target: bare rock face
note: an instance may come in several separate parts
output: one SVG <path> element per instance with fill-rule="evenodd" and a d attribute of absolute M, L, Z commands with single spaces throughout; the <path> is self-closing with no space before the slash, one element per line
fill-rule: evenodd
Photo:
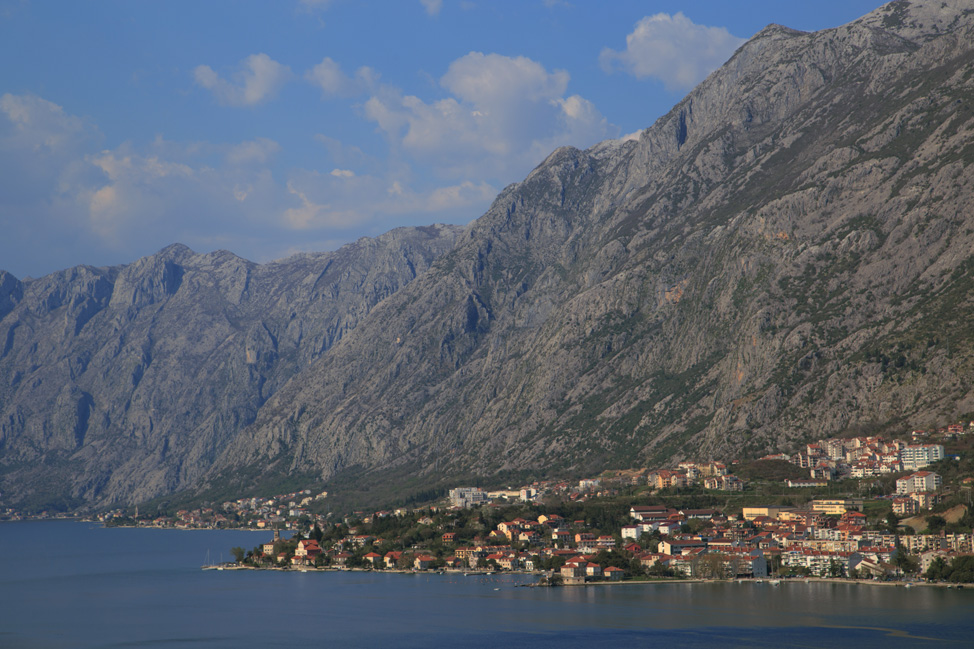
<path fill-rule="evenodd" d="M 974 214 L 974 16 L 966 2 L 894 2 L 847 26 L 806 34 L 778 26 L 768 26 L 636 141 L 603 143 L 587 151 L 559 148 L 521 183 L 509 187 L 428 272 L 375 309 L 357 329 L 272 397 L 218 461 L 213 484 L 243 466 L 264 466 L 269 475 L 296 471 L 351 488 L 370 488 L 417 475 L 424 485 L 444 484 L 464 476 L 537 476 L 562 470 L 583 471 L 684 458 L 732 457 L 787 448 L 814 436 L 927 425 L 974 410 L 971 387 Z"/>
<path fill-rule="evenodd" d="M 464 230 L 404 230 L 333 253 L 258 266 L 221 252 L 202 256 L 174 246 L 124 269 L 81 268 L 24 283 L 0 274 L 0 456 L 4 498 L 48 493 L 91 503 L 130 502 L 181 489 L 215 496 L 290 476 L 374 498 L 399 497 L 457 480 L 518 478 L 694 458 L 728 458 L 784 450 L 818 436 L 929 425 L 974 412 L 974 316 L 974 13 L 963 0 L 896 1 L 846 26 L 810 34 L 770 25 L 636 140 L 604 142 L 586 151 L 559 148 L 524 180 L 503 190 L 487 213 Z"/>
<path fill-rule="evenodd" d="M 331 253 L 298 256 L 262 266 L 223 251 L 201 256 L 178 244 L 127 266 L 112 268 L 79 267 L 23 283 L 7 273 L 0 274 L 0 462 L 3 499 L 26 504 L 72 506 L 87 503 L 137 502 L 189 486 L 207 471 L 228 442 L 254 419 L 262 404 L 293 375 L 306 368 L 359 323 L 374 306 L 422 273 L 434 259 L 451 249 L 460 230 L 451 226 L 397 229 L 376 239 L 364 239 Z"/>

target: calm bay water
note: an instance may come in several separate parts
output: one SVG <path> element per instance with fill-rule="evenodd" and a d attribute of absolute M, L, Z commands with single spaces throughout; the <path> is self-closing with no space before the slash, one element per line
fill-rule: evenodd
<path fill-rule="evenodd" d="M 901 588 L 822 584 L 667 584 L 548 589 L 517 588 L 524 578 L 354 573 L 284 573 L 273 571 L 201 571 L 202 563 L 227 559 L 233 545 L 250 549 L 270 538 L 270 533 L 125 529 L 106 529 L 81 522 L 0 523 L 0 648 L 31 649 L 157 647 L 161 648 L 374 647 L 533 647 L 561 649 L 636 646 L 659 642 L 681 647 L 747 646 L 752 647 L 818 647 L 851 642 L 857 647 L 970 646 L 974 643 L 974 589 Z"/>

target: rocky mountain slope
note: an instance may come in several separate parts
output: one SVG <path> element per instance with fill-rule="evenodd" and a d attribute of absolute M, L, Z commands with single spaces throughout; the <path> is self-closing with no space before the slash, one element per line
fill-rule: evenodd
<path fill-rule="evenodd" d="M 375 239 L 363 239 L 332 253 L 304 255 L 265 265 L 251 263 L 224 251 L 201 256 L 178 244 L 130 265 L 110 268 L 80 267 L 24 282 L 0 272 L 0 468 L 4 501 L 44 504 L 135 502 L 192 485 L 238 432 L 253 420 L 262 404 L 295 374 L 306 368 L 357 325 L 376 304 L 412 280 L 452 246 L 460 230 L 452 226 L 398 229 Z"/>
<path fill-rule="evenodd" d="M 559 148 L 524 180 L 503 190 L 487 213 L 459 234 L 427 231 L 426 247 L 413 240 L 411 265 L 389 244 L 377 287 L 371 256 L 364 256 L 345 285 L 293 264 L 327 264 L 327 255 L 260 267 L 236 260 L 250 281 L 219 259 L 173 248 L 125 269 L 78 269 L 27 283 L 0 276 L 0 455 L 5 493 L 47 490 L 94 502 L 131 501 L 181 488 L 218 493 L 292 475 L 340 490 L 372 489 L 376 497 L 459 481 L 598 469 L 684 458 L 730 457 L 789 448 L 801 440 L 845 432 L 920 426 L 974 411 L 972 353 L 974 345 L 974 7 L 966 0 L 891 3 L 849 25 L 812 34 L 768 26 L 637 140 L 605 142 L 587 151 Z M 363 301 L 326 305 L 322 295 L 345 294 L 356 285 L 376 287 Z M 47 466 L 59 466 L 58 482 L 46 481 Z"/>
<path fill-rule="evenodd" d="M 974 286 L 974 16 L 969 2 L 894 2 L 847 26 L 811 34 L 770 25 L 634 142 L 606 142 L 589 150 L 559 149 L 522 182 L 505 189 L 492 206 L 428 272 L 377 307 L 359 328 L 273 397 L 218 462 L 225 476 L 243 466 L 264 466 L 268 472 L 299 471 L 354 488 L 384 484 L 443 484 L 466 477 L 587 470 L 689 457 L 724 457 L 787 448 L 798 440 L 849 431 L 929 424 L 974 409 L 970 380 Z"/>

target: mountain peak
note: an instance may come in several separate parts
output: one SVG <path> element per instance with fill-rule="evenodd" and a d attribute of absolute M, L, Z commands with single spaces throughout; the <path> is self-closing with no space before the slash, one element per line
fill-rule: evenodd
<path fill-rule="evenodd" d="M 959 30 L 969 30 L 974 9 L 968 0 L 894 0 L 852 23 L 891 31 L 904 38 L 915 41 L 924 41 L 941 35 Z"/>

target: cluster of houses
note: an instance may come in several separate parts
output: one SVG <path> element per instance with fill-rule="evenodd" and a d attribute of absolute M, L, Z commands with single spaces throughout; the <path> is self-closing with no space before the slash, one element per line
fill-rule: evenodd
<path fill-rule="evenodd" d="M 617 496 L 619 486 L 647 485 L 655 489 L 682 488 L 700 485 L 709 490 L 742 491 L 745 486 L 744 481 L 730 473 L 726 465 L 720 462 L 684 462 L 673 468 L 655 470 L 643 469 L 634 469 L 612 472 L 607 476 L 581 479 L 576 484 L 555 481 L 535 482 L 517 489 L 492 491 L 486 491 L 477 487 L 457 487 L 449 491 L 449 502 L 453 507 L 466 508 L 501 501 L 534 502 L 551 495 L 564 496 L 571 501 L 582 501 L 591 496 Z"/>
<path fill-rule="evenodd" d="M 387 542 L 353 530 L 344 538 L 324 549 L 315 539 L 300 540 L 291 552 L 282 552 L 277 533 L 273 542 L 263 544 L 260 560 L 278 565 L 309 566 L 325 564 L 339 568 L 354 566 L 388 570 L 431 570 L 539 572 L 543 569 L 553 570 L 565 584 L 621 580 L 639 569 L 651 574 L 705 578 L 762 578 L 790 575 L 829 577 L 885 577 L 901 575 L 897 554 L 904 551 L 917 557 L 924 572 L 938 556 L 949 562 L 953 557 L 972 553 L 972 534 L 915 535 L 898 537 L 886 532 L 867 529 L 862 499 L 820 499 L 803 508 L 781 506 L 745 507 L 740 516 L 729 518 L 713 509 L 676 509 L 660 505 L 632 506 L 629 513 L 630 523 L 617 530 L 591 530 L 583 520 L 567 520 L 555 514 L 542 514 L 535 520 L 517 518 L 497 524 L 486 538 L 476 538 L 473 544 L 459 544 L 455 532 L 445 531 L 439 538 L 439 557 L 427 548 L 375 552 Z M 434 525 L 435 520 L 426 516 L 419 524 Z"/>
<path fill-rule="evenodd" d="M 922 510 L 930 509 L 939 502 L 940 496 L 938 492 L 942 486 L 942 479 L 940 475 L 929 471 L 919 471 L 896 480 L 896 491 L 897 495 L 892 502 L 893 512 L 899 516 L 912 516 Z"/>
<path fill-rule="evenodd" d="M 899 574 L 899 570 L 894 564 L 898 552 L 903 551 L 919 557 L 921 571 L 926 571 L 936 557 L 951 558 L 972 553 L 972 534 L 951 534 L 898 536 L 891 533 L 865 529 L 866 516 L 860 511 L 862 500 L 813 500 L 812 507 L 805 509 L 786 507 L 764 507 L 744 508 L 742 517 L 760 531 L 750 540 L 764 550 L 766 556 L 780 557 L 780 566 L 800 569 L 805 573 L 818 576 L 886 576 Z M 827 513 L 835 514 L 840 507 L 845 510 L 837 519 Z"/>
<path fill-rule="evenodd" d="M 691 487 L 701 485 L 708 490 L 742 491 L 745 485 L 744 481 L 729 473 L 725 464 L 718 462 L 697 463 L 691 462 L 682 462 L 675 468 L 647 472 L 647 483 L 657 489 Z"/>
<path fill-rule="evenodd" d="M 325 524 L 325 517 L 311 513 L 310 507 L 314 502 L 323 500 L 329 495 L 327 491 L 316 493 L 308 489 L 267 497 L 243 498 L 222 503 L 218 511 L 213 508 L 185 509 L 177 511 L 174 515 L 140 516 L 138 508 L 134 511 L 136 525 L 162 528 L 195 529 L 213 529 L 233 527 L 247 527 L 255 529 L 294 528 L 302 517 Z M 99 514 L 98 520 L 106 523 L 127 517 L 124 510 L 116 509 Z"/>
<path fill-rule="evenodd" d="M 787 461 L 809 471 L 812 481 L 828 481 L 841 478 L 865 478 L 919 470 L 945 458 L 943 444 L 919 443 L 931 433 L 917 430 L 911 433 L 911 443 L 903 440 L 888 440 L 881 437 L 863 437 L 830 439 L 808 444 L 799 452 L 793 455 L 783 454 L 768 455 L 760 459 L 769 460 L 777 459 Z M 956 435 L 974 429 L 960 425 L 953 425 L 944 429 L 944 435 Z M 817 482 L 809 482 L 800 486 L 814 486 Z"/>

